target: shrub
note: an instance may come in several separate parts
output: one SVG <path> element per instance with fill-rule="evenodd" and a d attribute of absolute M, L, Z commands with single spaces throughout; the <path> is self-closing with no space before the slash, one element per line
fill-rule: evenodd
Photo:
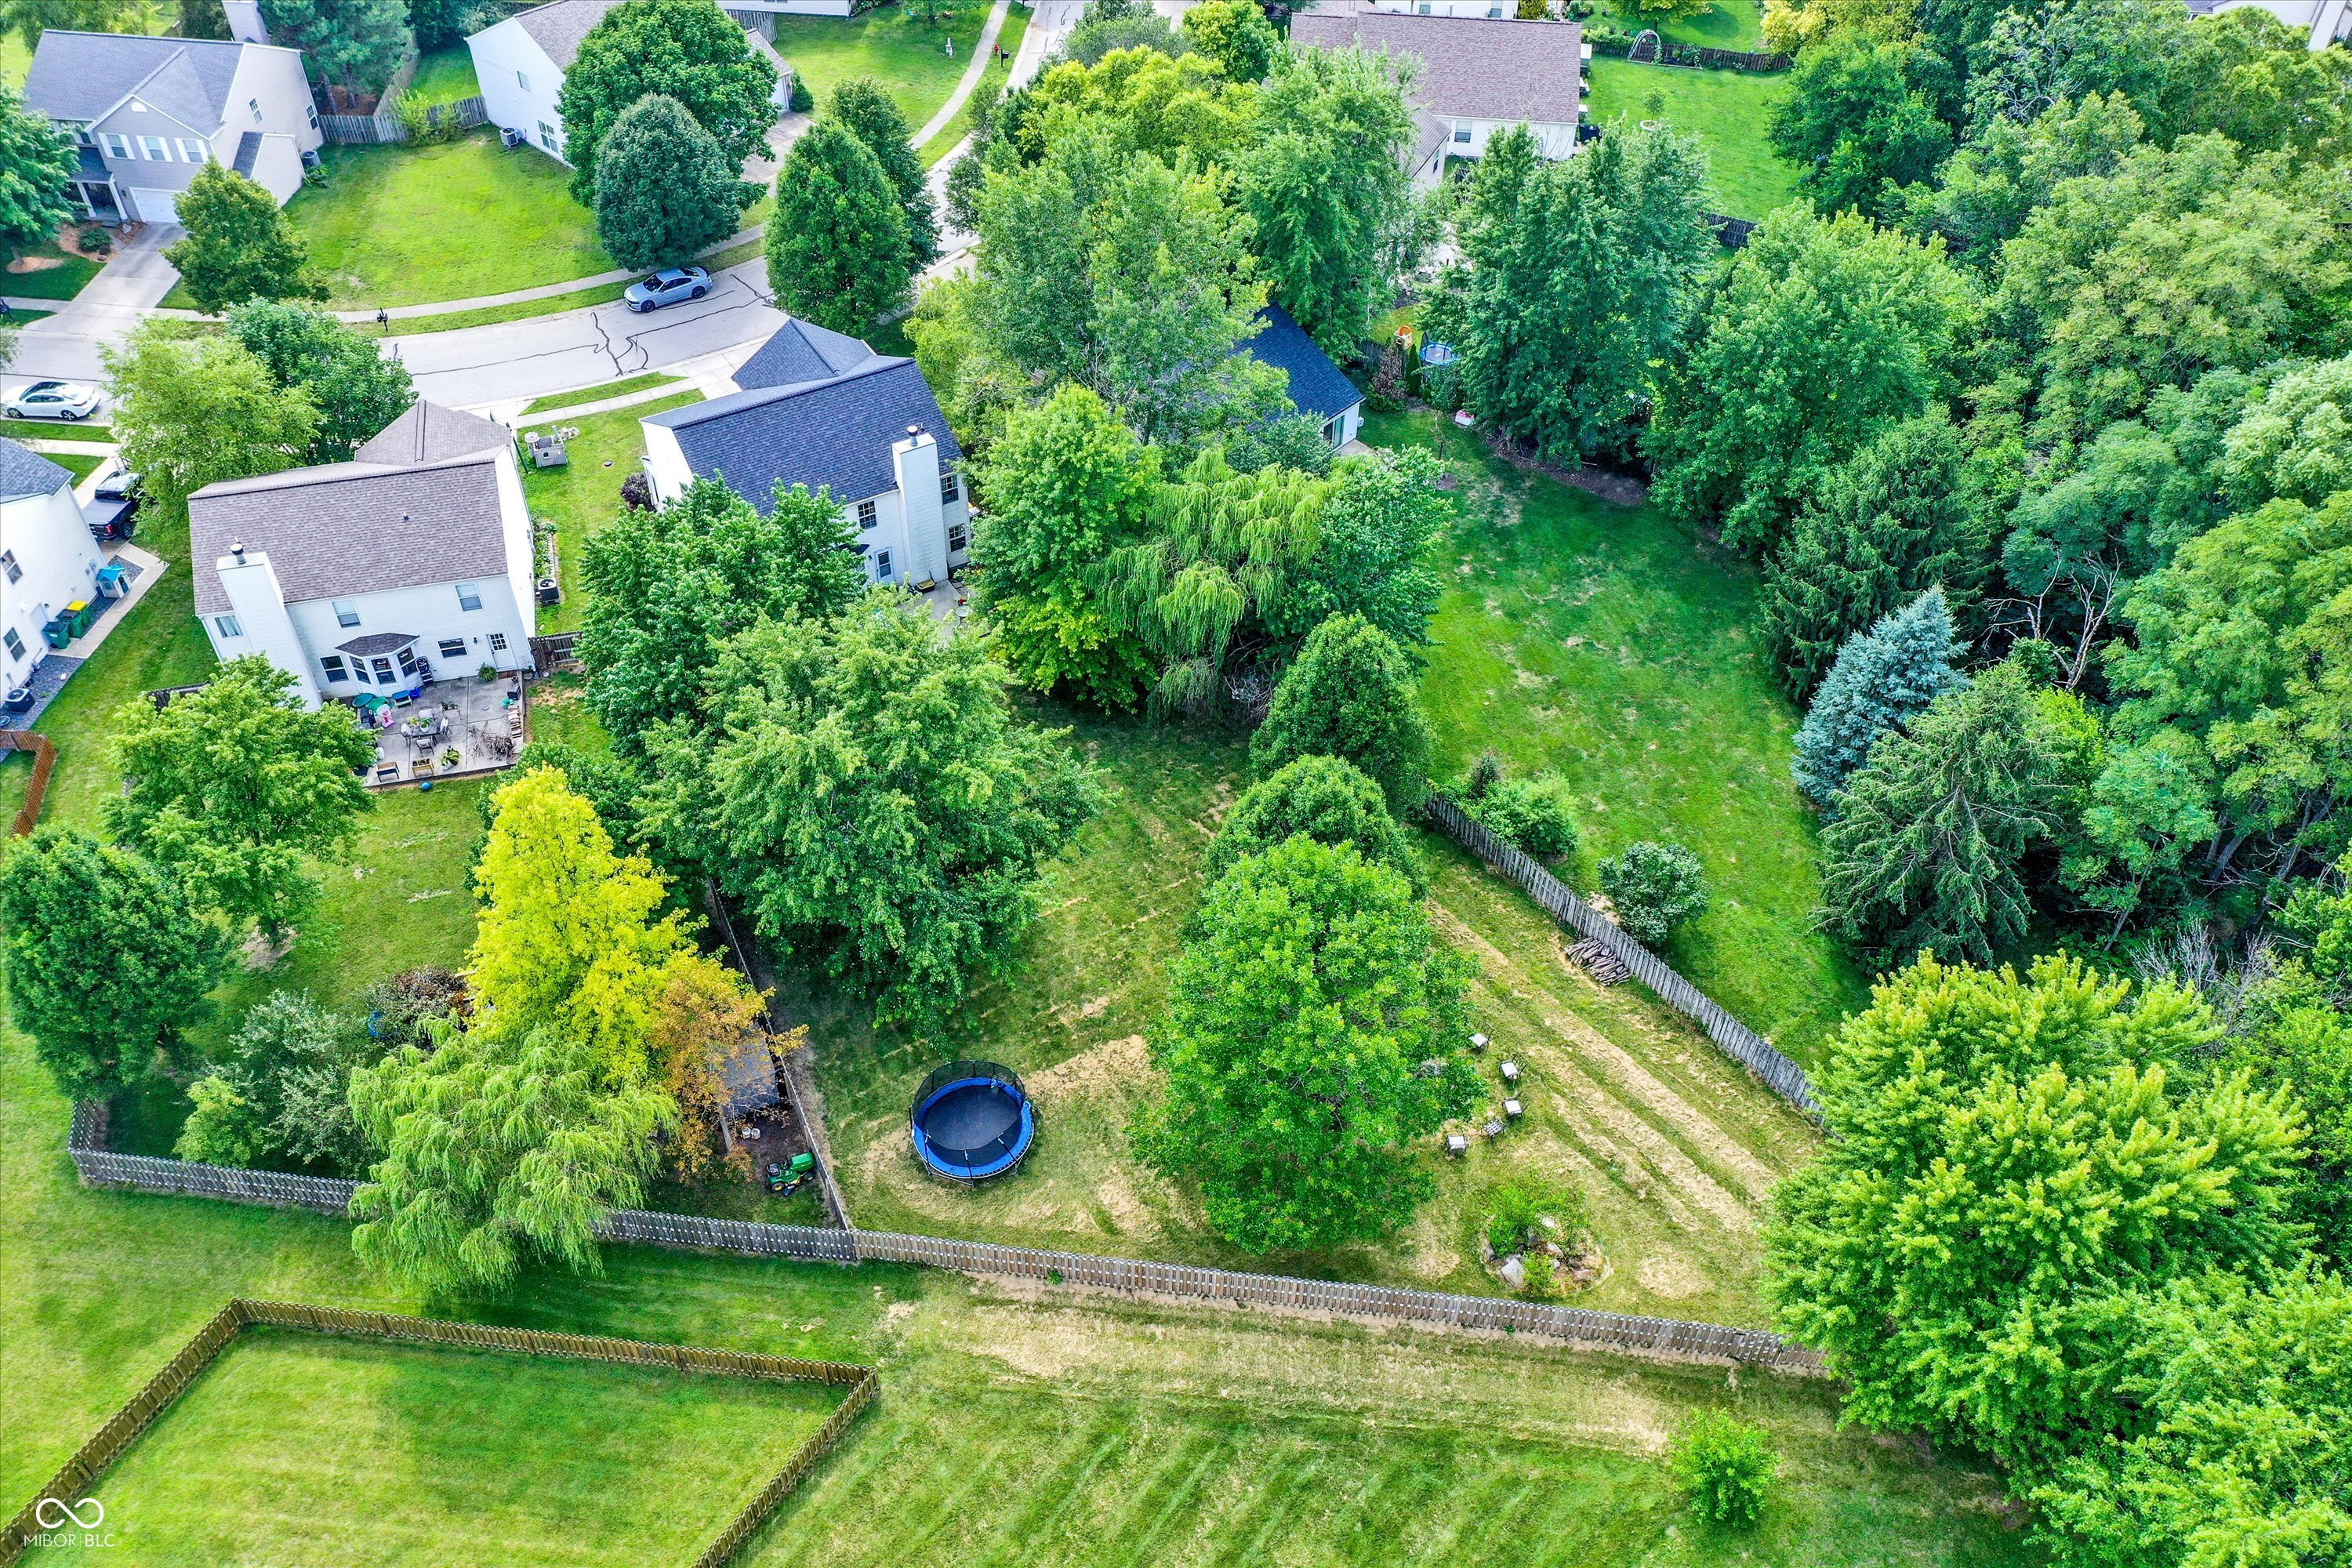
<path fill-rule="evenodd" d="M 640 471 L 632 473 L 624 479 L 620 488 L 620 496 L 625 508 L 635 510 L 653 510 L 655 503 L 649 477 Z"/>
<path fill-rule="evenodd" d="M 788 109 L 793 112 L 808 113 L 814 110 L 814 101 L 803 78 L 799 73 L 794 72 L 789 94 Z"/>
<path fill-rule="evenodd" d="M 1694 1510 L 1704 1519 L 1720 1524 L 1748 1526 L 1759 1521 L 1771 1489 L 1778 1459 L 1765 1430 L 1720 1412 L 1703 1410 L 1686 1421 L 1674 1447 L 1673 1460 L 1675 1475 L 1688 1494 Z"/>
<path fill-rule="evenodd" d="M 1426 892 L 1426 879 L 1408 836 L 1394 823 L 1379 785 L 1349 762 L 1319 753 L 1297 758 L 1244 792 L 1226 816 L 1202 862 L 1203 883 L 1213 884 L 1242 857 L 1265 853 L 1299 834 L 1324 844 L 1353 843 L 1366 862 L 1385 864 L 1403 877 L 1417 897 Z"/>
<path fill-rule="evenodd" d="M 1665 941 L 1675 925 L 1705 910 L 1707 901 L 1701 865 L 1695 854 L 1675 842 L 1638 841 L 1600 863 L 1600 880 L 1614 909 L 1619 925 L 1643 944 L 1654 946 Z"/>
<path fill-rule="evenodd" d="M 1524 853 L 1549 859 L 1574 852 L 1580 837 L 1570 809 L 1570 790 L 1567 781 L 1554 771 L 1547 770 L 1532 776 L 1494 782 L 1469 807 L 1470 815 Z"/>
<path fill-rule="evenodd" d="M 1425 790 L 1424 767 L 1431 742 L 1428 725 L 1417 703 L 1418 674 L 1407 654 L 1393 638 L 1358 615 L 1330 616 L 1307 635 L 1295 661 L 1276 686 L 1265 721 L 1251 742 L 1253 762 L 1270 772 L 1300 756 L 1321 754 L 1339 757 L 1353 763 L 1380 785 L 1393 813 L 1417 808 Z"/>
<path fill-rule="evenodd" d="M 1498 756 L 1490 749 L 1480 752 L 1465 773 L 1460 791 L 1461 798 L 1465 805 L 1482 800 L 1492 787 L 1499 782 L 1503 775 L 1502 764 Z"/>
<path fill-rule="evenodd" d="M 1490 1197 L 1484 1230 L 1488 1246 L 1497 1257 L 1527 1252 L 1541 1239 L 1551 1239 L 1567 1247 L 1589 1228 L 1589 1205 L 1581 1188 L 1570 1185 L 1556 1188 L 1506 1184 L 1496 1188 Z M 1555 1226 L 1548 1230 L 1541 1223 L 1548 1216 Z"/>

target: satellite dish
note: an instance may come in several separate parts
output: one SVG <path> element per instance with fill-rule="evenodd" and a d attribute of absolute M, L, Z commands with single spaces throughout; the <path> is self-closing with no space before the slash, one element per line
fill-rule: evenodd
<path fill-rule="evenodd" d="M 1440 366 L 1453 363 L 1456 358 L 1455 351 L 1447 343 L 1432 342 L 1423 345 L 1421 356 L 1423 364 Z"/>

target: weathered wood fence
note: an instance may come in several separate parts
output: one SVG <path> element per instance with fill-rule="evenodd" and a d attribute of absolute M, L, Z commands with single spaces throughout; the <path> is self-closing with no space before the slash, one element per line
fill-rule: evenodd
<path fill-rule="evenodd" d="M 1729 1014 L 1556 879 L 1544 867 L 1466 815 L 1444 795 L 1433 795 L 1424 806 L 1431 820 L 1464 847 L 1512 879 L 1566 927 L 1607 947 L 1633 975 L 1673 1008 L 1697 1022 L 1718 1048 L 1800 1110 L 1818 1120 L 1819 1108 L 1803 1070 Z"/>
<path fill-rule="evenodd" d="M 322 135 L 328 142 L 341 144 L 394 144 L 410 140 L 410 128 L 396 109 L 397 100 L 388 96 L 373 115 L 320 114 Z M 428 134 L 436 134 L 446 129 L 457 133 L 480 125 L 488 120 L 485 99 L 477 96 L 426 107 L 424 122 Z"/>
<path fill-rule="evenodd" d="M 616 1211 L 598 1227 L 606 1240 L 846 1264 L 873 1261 L 931 1266 L 975 1275 L 1015 1278 L 1184 1300 L 1224 1302 L 1366 1319 L 1425 1322 L 1474 1330 L 1504 1330 L 1676 1359 L 1756 1365 L 1801 1372 L 1819 1371 L 1820 1355 L 1769 1331 L 1587 1310 L 1552 1304 L 1293 1278 L 858 1229 L 787 1226 L 653 1211 Z M 114 1152 L 103 1148 L 103 1112 L 87 1103 L 77 1108 L 69 1150 L 84 1184 L 342 1213 L 357 1184 L 331 1178 L 242 1170 Z"/>
<path fill-rule="evenodd" d="M 1727 50 L 1706 47 L 1690 46 L 1659 40 L 1657 47 L 1662 58 L 1639 62 L 1759 73 L 1770 73 L 1788 70 L 1793 62 L 1786 54 Z M 1590 28 L 1583 36 L 1596 54 L 1628 58 L 1638 36 Z"/>
<path fill-rule="evenodd" d="M 9 831 L 16 837 L 29 836 L 37 823 L 47 790 L 55 768 L 58 755 L 56 746 L 47 736 L 26 731 L 0 730 L 0 752 L 24 752 L 32 755 L 31 775 L 24 803 L 16 814 Z"/>
<path fill-rule="evenodd" d="M 870 1367 L 698 1347 L 541 1331 L 330 1307 L 238 1299 L 231 1299 L 168 1363 L 89 1438 L 0 1531 L 0 1566 L 16 1562 L 27 1545 L 56 1526 L 44 1523 L 45 1506 L 59 1520 L 71 1521 L 70 1507 L 87 1497 L 93 1483 L 247 1326 L 268 1326 L 326 1334 L 655 1367 L 681 1373 L 824 1384 L 849 1388 L 848 1396 L 697 1558 L 693 1568 L 720 1568 L 832 1448 L 876 1394 L 877 1376 Z"/>

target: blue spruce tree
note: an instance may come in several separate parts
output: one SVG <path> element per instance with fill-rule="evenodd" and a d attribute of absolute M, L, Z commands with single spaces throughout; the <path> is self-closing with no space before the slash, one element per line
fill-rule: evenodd
<path fill-rule="evenodd" d="M 1940 695 L 1967 684 L 1953 664 L 1963 647 L 1954 633 L 1948 605 L 1940 587 L 1928 587 L 1908 605 L 1845 639 L 1796 738 L 1793 771 L 1802 790 L 1827 808 L 1849 774 L 1863 764 L 1879 736 L 1904 726 Z"/>

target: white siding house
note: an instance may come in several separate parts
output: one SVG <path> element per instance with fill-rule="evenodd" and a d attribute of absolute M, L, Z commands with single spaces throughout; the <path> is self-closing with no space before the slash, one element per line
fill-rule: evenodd
<path fill-rule="evenodd" d="M 2286 26 L 2305 36 L 2309 50 L 2321 50 L 2338 41 L 2352 40 L 2352 0 L 2188 0 L 2191 15 L 2215 15 L 2249 7 L 2265 10 Z"/>
<path fill-rule="evenodd" d="M 268 45 L 50 30 L 43 34 L 26 82 L 25 100 L 71 134 L 81 154 L 71 193 L 84 214 L 108 221 L 176 222 L 176 200 L 207 162 L 231 166 L 268 188 L 281 205 L 300 189 L 307 160 L 324 141 L 299 51 Z"/>
<path fill-rule="evenodd" d="M 827 492 L 854 527 L 869 581 L 922 587 L 944 580 L 967 560 L 971 518 L 968 495 L 953 466 L 962 456 L 921 373 L 909 359 L 878 355 L 860 341 L 793 319 L 764 343 L 735 374 L 736 393 L 641 419 L 646 443 L 646 469 L 657 503 L 672 501 L 697 478 L 718 478 L 764 512 L 779 486 Z"/>
<path fill-rule="evenodd" d="M 463 676 L 488 665 L 503 671 L 526 668 L 536 624 L 531 531 L 510 433 L 488 421 L 420 402 L 359 450 L 352 461 L 208 485 L 190 499 L 196 610 L 217 655 L 224 659 L 259 653 L 292 675 L 305 700 L 415 688 L 426 680 Z"/>
<path fill-rule="evenodd" d="M 42 627 L 72 603 L 97 599 L 95 582 L 103 561 L 73 493 L 73 478 L 67 469 L 10 440 L 0 439 L 0 689 L 26 685 L 47 651 Z"/>

